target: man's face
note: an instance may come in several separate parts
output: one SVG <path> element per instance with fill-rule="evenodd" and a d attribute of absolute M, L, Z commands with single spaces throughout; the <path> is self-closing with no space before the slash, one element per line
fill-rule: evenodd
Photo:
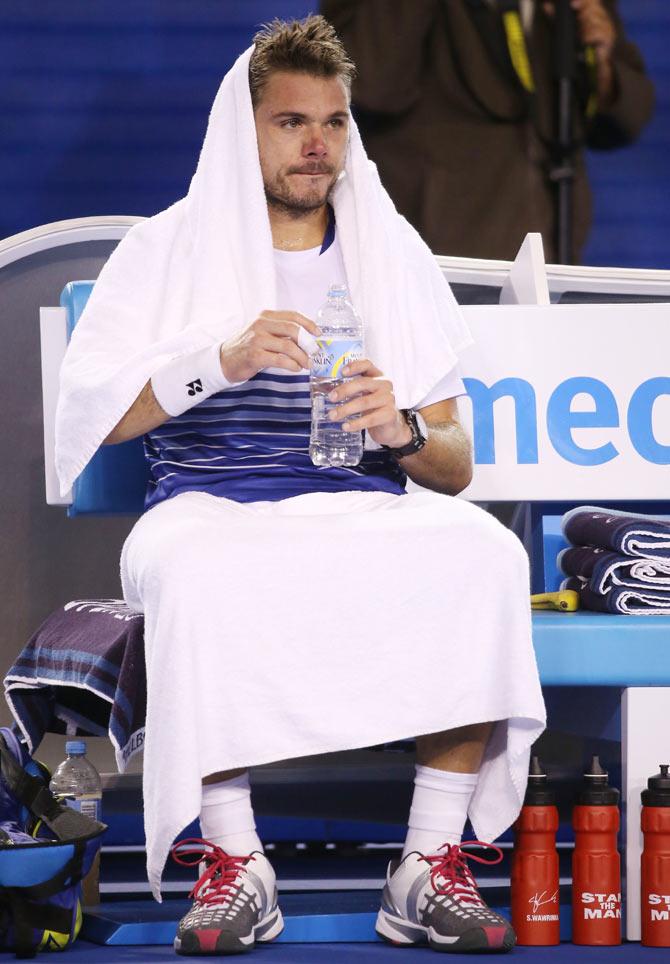
<path fill-rule="evenodd" d="M 324 205 L 335 182 L 344 166 L 348 137 L 348 96 L 343 82 L 338 77 L 324 78 L 296 72 L 279 71 L 271 74 L 255 110 L 255 120 L 261 169 L 268 203 L 297 218 Z"/>

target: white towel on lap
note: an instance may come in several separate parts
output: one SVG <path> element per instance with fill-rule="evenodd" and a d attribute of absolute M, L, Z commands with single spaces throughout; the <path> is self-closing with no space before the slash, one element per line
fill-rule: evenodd
<path fill-rule="evenodd" d="M 279 502 L 241 504 L 202 493 L 184 493 L 151 509 L 135 524 L 122 553 L 122 577 L 126 602 L 145 613 L 148 696 L 144 772 L 144 794 L 149 880 L 157 898 L 164 861 L 175 835 L 200 813 L 202 776 L 232 768 L 380 743 L 486 720 L 499 720 L 485 756 L 469 815 L 479 839 L 491 841 L 517 818 L 525 789 L 530 747 L 544 729 L 545 713 L 531 640 L 527 556 L 517 538 L 484 511 L 459 499 L 427 492 L 396 496 L 383 493 L 311 493 Z"/>
<path fill-rule="evenodd" d="M 277 305 L 271 232 L 262 181 L 248 81 L 249 48 L 223 80 L 213 106 L 198 166 L 186 197 L 154 217 L 133 227 L 106 263 L 73 334 L 61 372 L 61 384 L 56 421 L 56 467 L 64 494 L 154 372 L 173 358 L 222 341 L 249 325 L 262 310 L 292 307 Z M 431 253 L 415 231 L 397 212 L 366 155 L 352 118 L 345 171 L 334 192 L 333 202 L 349 287 L 365 324 L 367 354 L 393 382 L 399 408 L 418 404 L 456 364 L 458 354 L 472 342 L 458 306 Z"/>

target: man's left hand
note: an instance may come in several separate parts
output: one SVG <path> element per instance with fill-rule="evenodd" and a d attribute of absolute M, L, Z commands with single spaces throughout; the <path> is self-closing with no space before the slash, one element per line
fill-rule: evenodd
<path fill-rule="evenodd" d="M 615 95 L 615 88 L 612 56 L 617 38 L 615 23 L 601 0 L 570 0 L 570 5 L 575 13 L 581 43 L 592 46 L 595 53 L 597 72 L 597 91 L 599 108 L 604 109 L 610 104 Z M 546 14 L 550 17 L 555 16 L 555 2 L 545 2 L 543 6 Z"/>
<path fill-rule="evenodd" d="M 343 430 L 353 432 L 366 429 L 371 438 L 380 445 L 386 445 L 393 448 L 403 446 L 412 440 L 412 433 L 405 419 L 396 405 L 392 384 L 368 358 L 349 363 L 342 370 L 342 374 L 352 379 L 340 385 L 329 394 L 328 400 L 338 402 L 337 407 L 331 410 L 330 419 L 334 421 L 344 421 Z"/>

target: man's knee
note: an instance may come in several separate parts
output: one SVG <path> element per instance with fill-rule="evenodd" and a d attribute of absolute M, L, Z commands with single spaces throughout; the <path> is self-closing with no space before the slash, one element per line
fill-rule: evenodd
<path fill-rule="evenodd" d="M 514 533 L 485 510 L 471 503 L 463 503 L 460 510 L 457 524 L 460 536 L 474 555 L 481 559 L 483 566 L 487 560 L 507 563 L 513 566 L 515 570 L 519 568 L 526 569 L 528 565 L 528 556 L 522 543 Z M 447 510 L 444 516 L 446 539 L 454 532 L 454 525 Z"/>
<path fill-rule="evenodd" d="M 136 584 L 144 586 L 200 585 L 212 568 L 211 530 L 207 531 L 203 525 L 185 517 L 174 516 L 168 519 L 155 518 L 150 525 L 146 525 L 134 533 L 126 557 L 128 573 Z"/>

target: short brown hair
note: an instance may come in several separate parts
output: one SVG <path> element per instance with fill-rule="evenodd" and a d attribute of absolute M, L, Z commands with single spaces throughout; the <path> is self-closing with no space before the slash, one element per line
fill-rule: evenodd
<path fill-rule="evenodd" d="M 270 74 L 275 71 L 293 71 L 321 77 L 340 77 L 349 91 L 355 72 L 355 66 L 348 56 L 332 25 L 321 15 L 311 15 L 302 20 L 284 21 L 277 19 L 263 25 L 253 38 L 255 48 L 251 57 L 249 67 L 249 81 L 253 107 L 257 105 Z"/>

